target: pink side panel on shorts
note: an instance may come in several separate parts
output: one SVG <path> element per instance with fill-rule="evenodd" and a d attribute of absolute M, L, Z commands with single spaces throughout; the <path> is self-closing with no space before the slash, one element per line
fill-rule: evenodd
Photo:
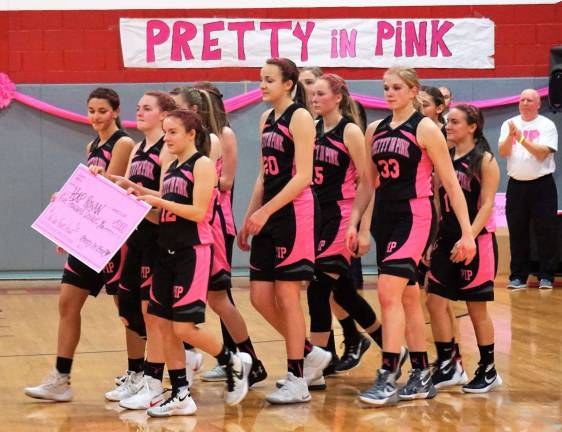
<path fill-rule="evenodd" d="M 188 289 L 188 293 L 172 306 L 174 307 L 178 307 L 191 304 L 199 300 L 206 304 L 209 279 L 209 275 L 211 262 L 211 249 L 210 245 L 200 245 L 194 247 L 196 259 L 194 274 L 191 285 Z"/>
<path fill-rule="evenodd" d="M 213 223 L 211 227 L 213 236 L 213 260 L 212 264 L 211 275 L 214 276 L 222 270 L 224 270 L 230 273 L 231 269 L 227 259 L 226 246 L 223 229 L 221 218 L 216 214 Z"/>
<path fill-rule="evenodd" d="M 335 256 L 343 256 L 349 264 L 351 261 L 351 254 L 346 246 L 345 235 L 347 230 L 352 208 L 353 200 L 340 200 L 338 204 L 342 218 L 338 229 L 338 233 L 329 247 L 316 257 L 321 258 Z"/>
<path fill-rule="evenodd" d="M 152 287 L 153 277 L 152 275 L 144 281 L 141 285 L 140 288 L 142 289 L 146 289 L 146 288 L 150 289 Z"/>
<path fill-rule="evenodd" d="M 479 266 L 477 271 L 477 275 L 471 283 L 462 289 L 464 290 L 473 288 L 481 285 L 489 281 L 493 281 L 495 278 L 495 256 L 493 248 L 493 233 L 486 233 L 477 237 L 479 262 Z"/>
<path fill-rule="evenodd" d="M 233 191 L 229 190 L 220 192 L 219 197 L 219 204 L 221 208 L 225 221 L 226 225 L 226 233 L 232 236 L 236 236 L 236 229 L 234 221 L 234 217 L 232 209 L 231 200 L 232 192 Z"/>
<path fill-rule="evenodd" d="M 290 254 L 282 261 L 276 267 L 286 266 L 297 262 L 304 259 L 313 262 L 315 261 L 314 220 L 314 200 L 311 187 L 307 187 L 301 194 L 294 199 L 293 204 L 295 213 L 296 229 L 295 242 Z"/>
<path fill-rule="evenodd" d="M 125 257 L 127 252 L 127 246 L 125 243 L 121 248 L 119 254 L 120 252 L 120 264 L 118 269 L 112 279 L 106 282 L 106 285 L 109 284 L 113 283 L 119 280 L 121 276 L 123 269 L 125 261 Z"/>
<path fill-rule="evenodd" d="M 65 262 L 64 269 L 77 275 L 79 273 L 76 273 L 68 263 L 68 262 L 69 261 Z"/>
<path fill-rule="evenodd" d="M 432 222 L 432 208 L 429 199 L 427 198 L 415 198 L 410 200 L 410 204 L 412 215 L 412 223 L 410 232 L 407 240 L 401 247 L 383 259 L 385 261 L 398 259 L 411 258 L 418 264 L 420 260 L 429 238 Z"/>
<path fill-rule="evenodd" d="M 213 188 L 213 192 L 209 206 L 206 214 L 204 218 L 201 222 L 197 223 L 197 227 L 199 239 L 201 244 L 206 245 L 213 243 L 213 235 L 211 225 L 211 220 L 214 214 L 216 201 L 217 200 L 218 192 L 216 188 Z"/>

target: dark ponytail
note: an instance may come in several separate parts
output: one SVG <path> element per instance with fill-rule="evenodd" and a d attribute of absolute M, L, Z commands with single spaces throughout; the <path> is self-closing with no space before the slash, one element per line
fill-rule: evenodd
<path fill-rule="evenodd" d="M 281 72 L 283 82 L 292 81 L 292 85 L 290 91 L 290 95 L 293 101 L 306 107 L 307 103 L 305 87 L 299 82 L 299 71 L 295 63 L 291 60 L 287 58 L 271 58 L 266 61 L 266 64 L 277 66 Z"/>
<path fill-rule="evenodd" d="M 210 153 L 210 136 L 206 127 L 204 126 L 203 121 L 200 115 L 192 111 L 181 109 L 175 110 L 168 113 L 167 117 L 173 117 L 179 119 L 187 132 L 195 130 L 196 134 L 195 139 L 195 146 L 198 151 L 208 157 Z"/>
<path fill-rule="evenodd" d="M 439 88 L 430 86 L 422 86 L 421 91 L 429 95 L 433 101 L 434 104 L 438 107 L 443 105 L 443 110 L 438 115 L 438 120 L 441 124 L 445 124 L 446 122 L 443 114 L 446 108 L 445 101 L 444 97 Z"/>
<path fill-rule="evenodd" d="M 490 145 L 483 133 L 484 125 L 484 118 L 482 110 L 473 105 L 461 104 L 456 106 L 452 109 L 457 109 L 465 114 L 466 121 L 468 125 L 476 124 L 476 128 L 474 132 L 474 141 L 475 143 L 474 156 L 471 161 L 469 168 L 470 171 L 473 176 L 480 176 L 481 165 L 483 157 L 486 153 L 490 153 L 493 159 L 494 155 Z"/>

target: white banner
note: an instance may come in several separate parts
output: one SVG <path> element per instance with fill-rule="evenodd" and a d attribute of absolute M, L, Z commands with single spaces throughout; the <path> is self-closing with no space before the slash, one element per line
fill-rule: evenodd
<path fill-rule="evenodd" d="M 184 19 L 135 19 L 121 18 L 120 23 L 122 52 L 125 67 L 158 68 L 261 67 L 269 57 L 288 57 L 300 66 L 311 65 L 325 67 L 373 67 L 384 68 L 394 65 L 406 65 L 419 68 L 442 68 L 489 69 L 494 67 L 494 23 L 488 19 L 293 19 L 232 19 L 210 18 Z"/>

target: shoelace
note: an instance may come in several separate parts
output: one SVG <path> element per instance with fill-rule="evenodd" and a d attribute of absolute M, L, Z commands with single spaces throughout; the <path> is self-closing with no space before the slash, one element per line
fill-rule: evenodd
<path fill-rule="evenodd" d="M 164 407 L 164 406 L 173 402 L 177 397 L 179 393 L 174 394 L 173 392 L 172 395 L 161 404 L 160 407 Z"/>
<path fill-rule="evenodd" d="M 344 358 L 350 355 L 351 352 L 356 352 L 359 346 L 359 342 L 355 343 L 346 344 L 344 340 L 343 344 L 344 346 L 344 352 L 343 356 Z"/>
<path fill-rule="evenodd" d="M 416 387 L 417 383 L 421 381 L 421 377 L 422 371 L 419 369 L 412 369 L 410 372 L 410 376 L 406 385 L 406 390 L 409 391 L 416 390 Z"/>

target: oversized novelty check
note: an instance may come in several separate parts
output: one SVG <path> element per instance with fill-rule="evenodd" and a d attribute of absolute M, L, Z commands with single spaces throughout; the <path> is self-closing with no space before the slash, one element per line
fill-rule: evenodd
<path fill-rule="evenodd" d="M 34 229 L 94 270 L 99 273 L 117 252 L 149 211 L 150 207 L 147 203 L 140 201 L 104 177 L 92 174 L 86 166 L 80 164 L 59 191 L 55 200 L 49 204 L 32 225 Z"/>

